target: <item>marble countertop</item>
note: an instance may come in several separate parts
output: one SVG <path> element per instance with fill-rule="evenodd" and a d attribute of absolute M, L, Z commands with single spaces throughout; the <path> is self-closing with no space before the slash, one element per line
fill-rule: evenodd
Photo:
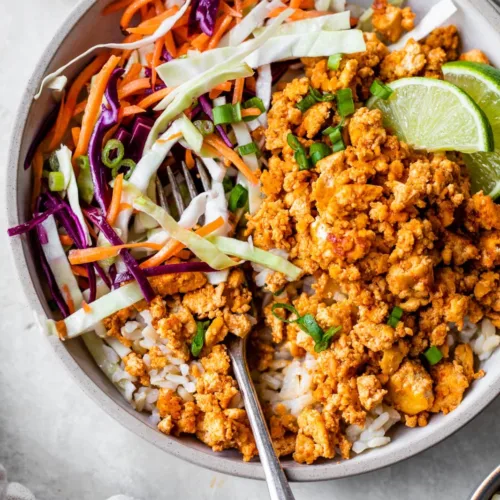
<path fill-rule="evenodd" d="M 2 308 L 0 331 L 0 461 L 7 469 L 10 480 L 23 483 L 35 493 L 38 500 L 103 500 L 114 494 L 124 493 L 142 500 L 175 499 L 226 500 L 267 499 L 266 483 L 234 478 L 202 469 L 171 457 L 118 425 L 78 388 L 41 338 L 14 274 L 6 238 L 2 236 L 0 248 L 0 301 Z M 481 415 L 452 437 L 430 450 L 395 466 L 361 476 L 336 481 L 292 485 L 297 500 L 312 498 L 316 500 L 346 499 L 397 500 L 423 498 L 465 500 L 477 483 L 500 462 L 500 399 L 496 399 Z M 0 0 L 0 59 L 3 69 L 0 73 L 0 165 L 5 165 L 10 129 L 23 88 L 52 33 L 75 4 L 74 0 Z M 6 235 L 3 193 L 1 188 L 0 235 Z"/>

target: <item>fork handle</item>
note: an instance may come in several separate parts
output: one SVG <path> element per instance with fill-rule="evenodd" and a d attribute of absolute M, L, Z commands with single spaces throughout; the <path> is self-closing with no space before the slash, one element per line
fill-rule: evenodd
<path fill-rule="evenodd" d="M 275 452 L 260 404 L 253 384 L 249 377 L 249 373 L 246 361 L 244 349 L 241 355 L 232 353 L 233 369 L 238 383 L 244 399 L 245 407 L 254 436 L 266 479 L 270 495 L 271 500 L 295 500 L 284 471 Z"/>

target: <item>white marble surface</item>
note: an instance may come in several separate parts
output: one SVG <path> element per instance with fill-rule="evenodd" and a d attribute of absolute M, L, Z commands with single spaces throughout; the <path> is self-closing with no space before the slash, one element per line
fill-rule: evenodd
<path fill-rule="evenodd" d="M 6 466 L 11 481 L 23 482 L 42 500 L 103 500 L 114 494 L 126 493 L 142 500 L 177 499 L 266 499 L 265 483 L 234 478 L 214 473 L 172 458 L 119 426 L 80 391 L 51 352 L 37 330 L 14 275 L 6 240 L 2 188 L 0 192 L 2 203 L 0 210 L 0 303 L 2 307 L 0 330 L 0 462 Z M 433 499 L 466 499 L 476 483 L 500 462 L 500 398 L 470 424 L 446 441 L 412 459 L 390 468 L 358 477 L 331 482 L 293 485 L 296 499 L 370 499 L 374 500 Z M 10 129 L 23 87 L 51 34 L 75 3 L 71 0 L 0 0 L 0 165 L 4 166 Z"/>

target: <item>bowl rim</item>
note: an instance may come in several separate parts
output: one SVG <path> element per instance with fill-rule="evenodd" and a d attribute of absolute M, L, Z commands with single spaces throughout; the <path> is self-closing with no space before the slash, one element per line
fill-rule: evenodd
<path fill-rule="evenodd" d="M 423 436 L 406 445 L 395 440 L 389 446 L 378 449 L 384 451 L 359 456 L 347 461 L 332 460 L 309 466 L 294 464 L 290 467 L 284 464 L 290 481 L 318 481 L 348 477 L 377 470 L 402 461 L 432 447 L 450 436 L 474 418 L 500 394 L 500 384 L 494 384 L 498 379 L 491 379 L 482 391 L 482 397 L 474 396 L 477 391 L 467 394 L 471 401 L 466 405 L 460 405 L 444 423 L 434 424 L 430 432 L 422 432 Z M 246 462 L 232 460 L 208 450 L 204 452 L 160 433 L 120 407 L 111 396 L 102 391 L 80 367 L 61 341 L 54 337 L 46 337 L 57 358 L 65 367 L 81 389 L 115 420 L 135 434 L 170 454 L 194 464 L 218 472 L 250 479 L 265 479 L 262 467 L 258 461 Z M 9 228 L 21 222 L 18 190 L 18 172 L 23 166 L 20 150 L 34 96 L 48 68 L 64 40 L 83 16 L 94 6 L 96 0 L 82 0 L 71 11 L 55 33 L 35 67 L 23 93 L 13 125 L 8 152 L 8 165 L 6 169 L 5 196 L 7 211 L 7 221 Z M 26 298 L 37 318 L 45 314 L 34 285 L 34 280 L 27 263 L 26 246 L 21 238 L 9 238 L 9 244 L 15 268 Z M 481 9 L 481 16 L 496 20 L 496 24 L 500 26 L 500 18 L 486 0 L 477 0 L 474 6 L 467 0 L 455 0 L 457 4 L 477 11 Z"/>

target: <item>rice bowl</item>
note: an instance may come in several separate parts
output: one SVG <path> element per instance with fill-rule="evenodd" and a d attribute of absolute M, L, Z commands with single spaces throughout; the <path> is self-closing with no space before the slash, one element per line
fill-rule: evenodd
<path fill-rule="evenodd" d="M 286 354 L 277 352 L 273 369 L 263 375 L 258 383 L 265 399 L 276 402 L 289 401 L 291 412 L 300 411 L 300 404 L 308 404 L 307 379 L 307 371 L 315 362 L 307 356 L 300 360 L 288 360 Z M 333 477 L 357 473 L 393 462 L 404 455 L 408 456 L 408 451 L 403 451 L 405 438 L 402 438 L 401 444 L 397 444 L 398 438 L 390 445 L 391 453 L 377 450 L 376 455 L 356 458 L 349 463 L 335 464 L 318 464 L 308 473 L 285 460 L 285 466 L 293 478 L 300 480 Z M 412 449 L 417 451 L 436 441 L 432 428 L 446 428 L 448 434 L 457 428 L 479 409 L 476 398 L 481 394 L 480 400 L 485 403 L 494 396 L 494 388 L 486 397 L 487 386 L 494 387 L 495 369 L 491 360 L 484 365 L 488 373 L 484 380 L 475 381 L 476 386 L 467 396 L 463 403 L 464 409 L 460 407 L 445 421 L 438 419 L 430 424 L 430 429 L 415 430 L 418 442 Z M 186 458 L 196 461 L 203 461 L 201 447 L 193 443 L 200 458 L 195 458 L 182 443 L 185 439 L 167 438 L 145 428 L 143 423 L 138 423 L 137 419 L 156 425 L 154 413 L 152 418 L 134 416 L 117 398 L 105 379 L 96 370 L 92 376 L 100 387 L 107 387 L 107 391 L 122 409 L 118 410 L 116 404 L 103 403 L 111 412 L 120 413 L 119 420 L 124 420 L 164 448 L 175 448 L 175 452 Z M 393 409 L 386 407 L 376 407 L 364 430 L 354 428 L 346 430 L 355 444 L 356 450 L 362 451 L 363 446 L 371 447 L 387 443 L 385 436 L 381 435 L 381 429 L 386 430 L 398 419 Z M 150 373 L 151 377 L 157 377 L 155 381 L 169 388 L 183 388 L 179 391 L 188 402 L 195 381 L 190 376 L 186 363 L 172 355 L 165 349 L 164 353 L 169 359 L 169 365 L 157 373 Z M 472 340 L 472 346 L 476 354 L 485 359 L 498 344 L 498 337 L 488 323 L 482 325 L 481 331 L 477 333 L 470 325 L 457 334 L 463 342 Z M 229 471 L 255 478 L 260 475 L 259 466 L 253 463 L 244 465 L 236 464 L 231 452 L 224 452 L 224 458 L 214 458 L 213 466 L 219 470 Z M 155 389 L 142 389 L 134 395 L 134 405 L 140 410 L 152 408 L 156 398 Z M 73 352 L 81 362 L 86 364 L 86 370 L 93 371 L 93 367 L 80 344 L 73 343 L 68 349 Z M 83 385 L 98 398 L 102 401 L 107 401 L 107 396 L 100 392 L 96 393 L 85 374 L 78 372 L 77 376 Z M 140 318 L 139 325 L 128 324 L 125 331 L 132 341 L 137 340 L 137 326 L 147 327 L 147 318 Z M 75 367 L 75 362 L 65 349 L 51 339 L 55 349 L 69 365 Z M 304 375 L 300 379 L 306 381 L 297 389 L 285 385 L 286 380 L 290 385 L 300 369 Z M 9 221 L 13 226 L 18 220 L 17 214 L 10 212 Z M 27 270 L 22 263 L 18 263 L 23 278 L 27 278 Z M 127 379 L 126 373 L 117 373 L 117 381 Z M 146 331 L 143 336 L 144 339 L 153 337 L 152 331 Z M 16 147 L 12 147 L 13 159 L 17 157 Z M 20 243 L 13 243 L 18 249 Z M 440 430 L 442 438 L 446 434 Z M 39 304 L 37 297 L 34 304 Z M 456 340 L 449 338 L 450 343 Z M 12 165 L 18 164 L 13 160 Z M 33 297 L 33 292 L 28 291 Z"/>

